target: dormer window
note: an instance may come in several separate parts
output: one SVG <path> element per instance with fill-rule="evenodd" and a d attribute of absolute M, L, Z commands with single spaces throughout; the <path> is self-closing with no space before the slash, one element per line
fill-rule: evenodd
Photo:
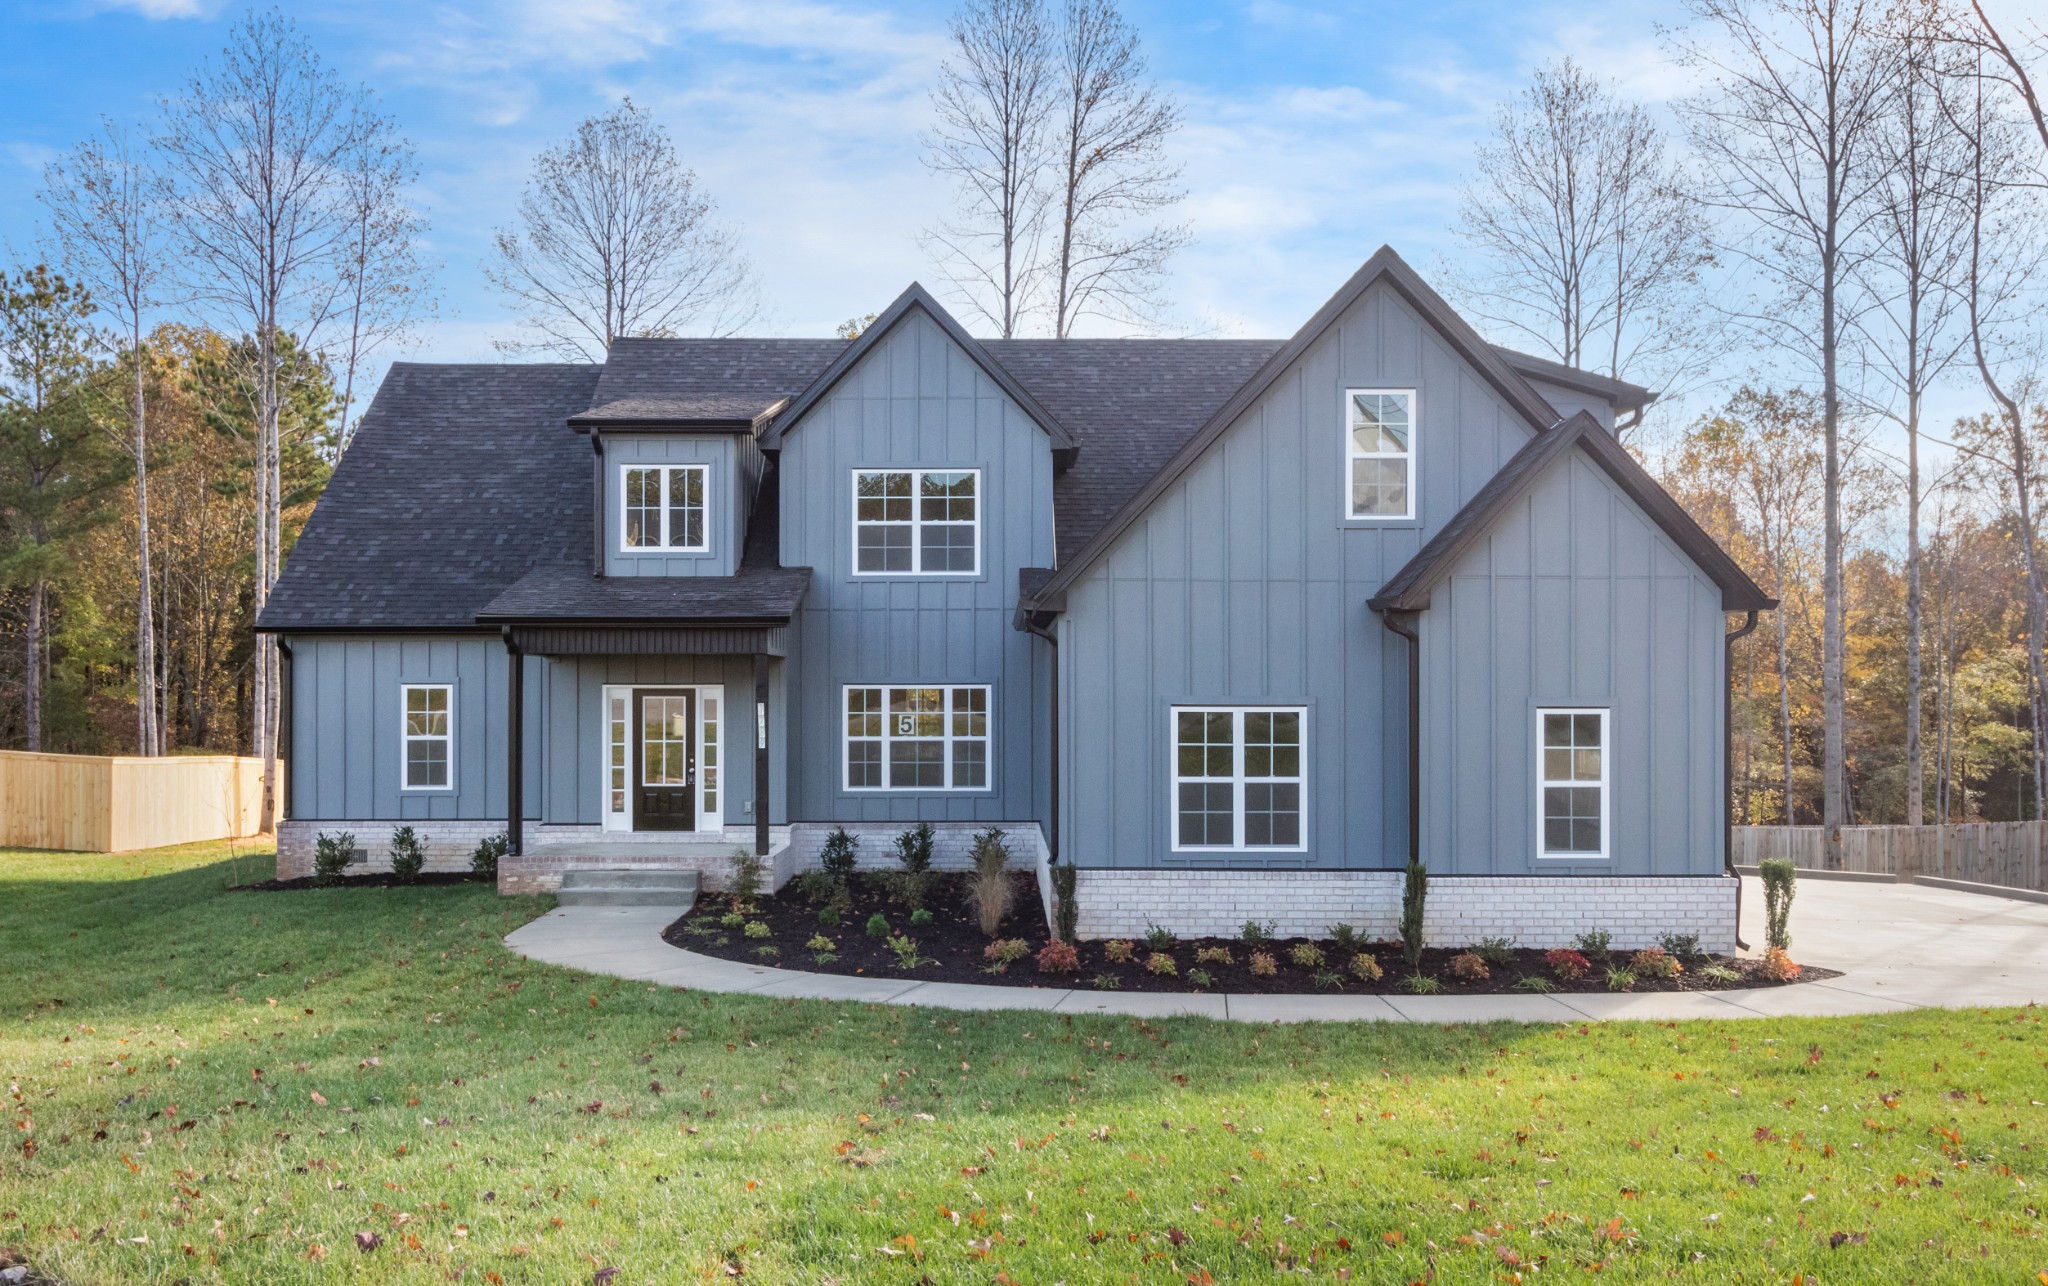
<path fill-rule="evenodd" d="M 1346 391 L 1346 425 L 1345 514 L 1352 519 L 1412 519 L 1415 514 L 1414 485 L 1414 425 L 1415 395 L 1412 390 L 1351 389 Z"/>
<path fill-rule="evenodd" d="M 709 552 L 706 509 L 707 467 L 703 465 L 632 466 L 622 468 L 622 551 L 661 550 L 688 552 Z"/>

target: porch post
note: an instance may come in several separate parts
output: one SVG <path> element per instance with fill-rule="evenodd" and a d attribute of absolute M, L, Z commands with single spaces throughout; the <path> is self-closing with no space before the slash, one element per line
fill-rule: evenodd
<path fill-rule="evenodd" d="M 765 857 L 769 851 L 770 841 L 769 837 L 771 796 L 769 781 L 768 719 L 769 701 L 769 655 L 758 651 L 754 657 L 756 717 L 755 722 L 755 855 Z"/>
<path fill-rule="evenodd" d="M 507 840 L 509 854 L 522 854 L 523 808 L 523 656 L 513 638 L 510 626 L 503 631 L 508 661 L 506 762 Z"/>

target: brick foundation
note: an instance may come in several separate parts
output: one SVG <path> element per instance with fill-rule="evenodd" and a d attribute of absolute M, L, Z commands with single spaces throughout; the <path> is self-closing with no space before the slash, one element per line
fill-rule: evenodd
<path fill-rule="evenodd" d="M 354 872 L 374 872 L 390 870 L 389 844 L 393 830 L 399 825 L 411 825 L 425 847 L 427 872 L 465 872 L 471 869 L 472 853 L 483 839 L 504 833 L 504 821 L 453 820 L 377 821 L 319 821 L 288 819 L 279 824 L 277 848 L 277 879 L 292 879 L 312 876 L 316 840 L 320 834 L 353 833 L 355 849 L 363 853 L 362 863 L 351 867 Z"/>
<path fill-rule="evenodd" d="M 1567 946 L 1589 929 L 1609 930 L 1618 949 L 1654 946 L 1662 934 L 1695 934 L 1707 951 L 1734 951 L 1737 883 L 1728 877 L 1622 877 L 1502 876 L 1498 877 L 1435 877 L 1430 880 L 1425 919 L 1426 941 L 1435 946 L 1470 946 L 1485 937 L 1505 937 L 1526 948 Z M 1398 938 L 1402 876 L 1398 871 L 1319 872 L 1289 871 L 1084 870 L 1077 879 L 1078 933 L 1083 938 L 1136 937 L 1155 922 L 1184 937 L 1234 936 L 1248 918 L 1272 923 L 1277 936 L 1324 936 L 1332 924 L 1349 923 L 1370 939 Z"/>
<path fill-rule="evenodd" d="M 974 836 L 991 826 L 1004 832 L 1004 839 L 1012 853 L 1011 868 L 1024 870 L 1043 865 L 1046 848 L 1037 822 L 986 823 L 934 822 L 933 868 L 939 870 L 968 870 L 972 866 L 970 855 Z M 860 841 L 856 851 L 859 868 L 866 870 L 896 869 L 895 843 L 898 836 L 915 824 L 891 823 L 843 823 L 845 829 Z M 841 823 L 798 823 L 791 828 L 791 847 L 798 871 L 817 868 L 825 840 Z"/>

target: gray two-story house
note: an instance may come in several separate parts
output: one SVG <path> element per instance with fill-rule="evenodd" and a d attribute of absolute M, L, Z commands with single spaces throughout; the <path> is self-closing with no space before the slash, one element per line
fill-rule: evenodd
<path fill-rule="evenodd" d="M 1646 389 L 1489 346 L 1390 249 L 1381 249 L 1289 340 L 976 340 L 914 285 L 856 339 L 621 339 L 601 365 L 394 365 L 259 619 L 288 656 L 284 742 L 291 767 L 279 875 L 306 874 L 317 834 L 349 831 L 376 864 L 394 825 L 412 824 L 438 866 L 460 866 L 484 836 L 506 833 L 505 889 L 548 889 L 575 867 L 688 866 L 716 883 L 739 844 L 766 855 L 778 882 L 810 863 L 833 827 L 860 834 L 865 861 L 886 862 L 894 834 L 923 820 L 939 828 L 941 862 L 960 861 L 973 831 L 1000 826 L 1026 865 L 1075 864 L 1083 935 L 1231 932 L 1248 919 L 1316 935 L 1335 922 L 1391 934 L 1411 853 L 1431 870 L 1430 935 L 1445 944 L 1501 935 L 1542 947 L 1603 926 L 1625 945 L 1680 931 L 1731 948 L 1736 894 L 1726 864 L 1726 642 L 1774 604 L 1621 447 L 1616 432 L 1652 398 Z"/>

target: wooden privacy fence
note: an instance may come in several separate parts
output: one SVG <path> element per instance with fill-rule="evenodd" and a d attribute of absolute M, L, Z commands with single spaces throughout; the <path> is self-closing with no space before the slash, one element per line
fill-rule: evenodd
<path fill-rule="evenodd" d="M 100 852 L 117 852 L 257 834 L 261 828 L 262 760 L 237 756 L 105 757 L 0 751 L 0 846 Z M 279 766 L 278 788 L 282 798 L 283 766 Z"/>
<path fill-rule="evenodd" d="M 2048 868 L 2044 868 L 2043 851 L 2048 845 L 2048 821 L 1935 825 L 1844 827 L 1840 829 L 1843 870 L 1893 876 L 1905 882 L 1924 876 L 2048 892 Z M 1755 866 L 1761 859 L 1790 857 L 1798 869 L 1825 870 L 1824 827 L 1735 827 L 1733 856 L 1740 866 Z"/>

